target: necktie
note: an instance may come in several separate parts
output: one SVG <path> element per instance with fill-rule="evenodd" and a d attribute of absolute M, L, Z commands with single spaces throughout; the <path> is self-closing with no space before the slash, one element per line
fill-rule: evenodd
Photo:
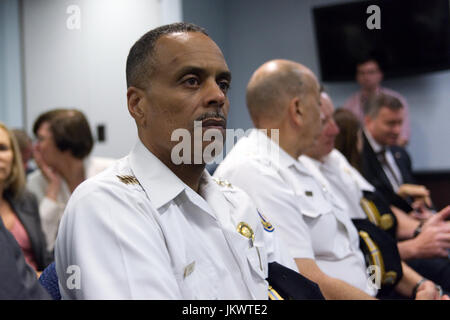
<path fill-rule="evenodd" d="M 377 151 L 377 156 L 381 164 L 385 166 L 387 168 L 395 182 L 395 183 L 397 186 L 395 187 L 399 187 L 401 184 L 393 169 L 387 160 L 386 155 L 387 148 L 382 148 L 378 153 Z"/>

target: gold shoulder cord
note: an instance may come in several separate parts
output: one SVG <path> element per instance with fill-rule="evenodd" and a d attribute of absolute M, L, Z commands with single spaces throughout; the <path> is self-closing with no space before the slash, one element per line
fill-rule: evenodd
<path fill-rule="evenodd" d="M 397 273 L 394 271 L 385 272 L 384 260 L 378 247 L 375 243 L 370 237 L 368 233 L 364 231 L 359 231 L 359 234 L 365 243 L 369 250 L 369 255 L 371 264 L 379 267 L 381 272 L 382 279 L 382 283 L 387 285 L 394 283 L 397 277 Z"/>
<path fill-rule="evenodd" d="M 379 226 L 380 222 L 380 214 L 377 208 L 373 202 L 363 197 L 360 201 L 360 204 L 362 208 L 366 214 L 369 220 L 370 221 L 377 226 Z"/>
<path fill-rule="evenodd" d="M 382 228 L 383 230 L 387 230 L 391 228 L 394 224 L 394 220 L 391 214 L 387 213 L 381 215 L 378 209 L 374 203 L 374 202 L 363 197 L 360 201 L 361 206 L 370 221 L 377 226 Z"/>

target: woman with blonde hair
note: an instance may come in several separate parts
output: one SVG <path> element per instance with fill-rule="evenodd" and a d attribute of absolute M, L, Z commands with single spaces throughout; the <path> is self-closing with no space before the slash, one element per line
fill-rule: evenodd
<path fill-rule="evenodd" d="M 0 217 L 4 225 L 14 237 L 22 250 L 25 257 L 26 262 L 30 265 L 37 271 L 41 271 L 51 262 L 52 258 L 46 249 L 45 237 L 42 231 L 37 202 L 36 197 L 25 189 L 25 175 L 19 148 L 17 143 L 12 133 L 4 124 L 0 122 Z"/>

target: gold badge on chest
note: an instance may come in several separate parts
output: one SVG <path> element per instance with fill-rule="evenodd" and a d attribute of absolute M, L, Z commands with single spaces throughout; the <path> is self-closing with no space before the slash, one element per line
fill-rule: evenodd
<path fill-rule="evenodd" d="M 248 224 L 244 222 L 240 222 L 237 227 L 237 230 L 240 234 L 249 239 L 253 242 L 255 237 L 254 233 L 252 229 Z"/>

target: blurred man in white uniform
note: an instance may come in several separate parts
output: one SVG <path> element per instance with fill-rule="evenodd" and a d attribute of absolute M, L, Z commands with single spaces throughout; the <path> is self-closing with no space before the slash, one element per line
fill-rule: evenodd
<path fill-rule="evenodd" d="M 319 86 L 315 75 L 307 68 L 295 62 L 284 60 L 274 60 L 266 63 L 257 69 L 250 79 L 247 89 L 247 105 L 254 124 L 257 129 L 265 129 L 252 131 L 248 137 L 241 138 L 215 172 L 214 176 L 223 177 L 247 192 L 279 232 L 302 273 L 307 277 L 318 284 L 326 299 L 372 299 L 376 292 L 369 284 L 364 259 L 359 247 L 359 239 L 357 231 L 339 203 L 328 190 L 324 189 L 297 159 L 302 154 L 311 147 L 321 132 L 319 105 L 320 101 Z M 279 129 L 279 137 L 272 129 Z"/>

